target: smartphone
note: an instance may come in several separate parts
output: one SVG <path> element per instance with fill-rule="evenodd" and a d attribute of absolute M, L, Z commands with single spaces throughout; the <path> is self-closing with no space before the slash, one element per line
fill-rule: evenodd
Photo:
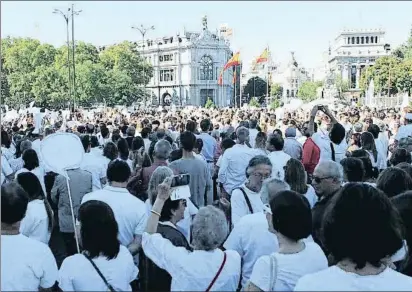
<path fill-rule="evenodd" d="M 182 186 L 189 185 L 190 181 L 190 174 L 183 174 L 179 175 L 173 176 L 172 180 L 171 187 L 177 187 Z"/>

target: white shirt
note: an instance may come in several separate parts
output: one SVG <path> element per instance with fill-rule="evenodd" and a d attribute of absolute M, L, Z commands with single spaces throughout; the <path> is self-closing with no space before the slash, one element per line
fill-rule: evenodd
<path fill-rule="evenodd" d="M 409 136 L 412 136 L 412 124 L 406 124 L 408 125 L 404 125 L 399 128 L 397 134 L 395 136 L 395 140 L 400 141 L 400 139 L 405 138 Z"/>
<path fill-rule="evenodd" d="M 50 239 L 51 233 L 49 230 L 49 219 L 45 207 L 44 201 L 38 199 L 29 202 L 27 208 L 26 214 L 21 222 L 20 227 L 20 233 L 30 238 L 37 240 L 46 244 L 48 244 Z"/>
<path fill-rule="evenodd" d="M 2 156 L 3 156 L 8 160 L 10 160 L 14 158 L 14 155 L 15 151 L 13 151 L 12 145 L 11 143 L 10 148 L 2 147 L 1 146 L 1 150 Z"/>
<path fill-rule="evenodd" d="M 76 254 L 65 259 L 59 271 L 59 287 L 64 291 L 108 291 L 108 288 L 88 259 L 82 254 Z M 118 255 L 113 259 L 109 260 L 104 256 L 100 256 L 96 258 L 92 259 L 100 271 L 112 287 L 117 291 L 132 291 L 130 283 L 137 278 L 138 270 L 133 261 L 133 257 L 125 246 L 120 245 L 120 249 Z"/>
<path fill-rule="evenodd" d="M 328 267 L 328 262 L 326 257 L 319 245 L 314 242 L 309 242 L 305 241 L 305 248 L 300 252 L 292 254 L 274 253 L 270 255 L 261 257 L 256 261 L 250 280 L 257 287 L 264 291 L 293 291 L 294 288 L 297 282 L 302 276 L 320 271 Z M 271 270 L 271 260 L 273 265 Z"/>
<path fill-rule="evenodd" d="M 379 139 L 375 139 L 375 143 L 376 149 L 378 153 L 376 166 L 379 170 L 383 170 L 387 168 L 387 154 L 388 150 L 385 147 L 384 141 L 378 138 Z"/>
<path fill-rule="evenodd" d="M 125 188 L 121 188 L 106 186 L 105 188 L 85 195 L 82 200 L 82 204 L 91 200 L 98 200 L 107 203 L 112 209 L 119 227 L 119 232 L 118 237 L 121 243 L 125 246 L 130 245 L 133 241 L 135 235 L 141 235 L 146 227 L 147 219 L 148 218 L 145 205 L 142 201 L 130 194 Z"/>
<path fill-rule="evenodd" d="M 20 234 L 18 235 L 1 235 L 1 291 L 38 291 L 39 285 L 43 288 L 49 288 L 53 286 L 57 280 L 58 272 L 55 259 L 49 247 L 43 243 Z"/>
<path fill-rule="evenodd" d="M 232 230 L 224 245 L 225 249 L 236 250 L 242 258 L 242 287 L 245 287 L 252 273 L 253 267 L 258 258 L 264 255 L 268 255 L 277 251 L 279 247 L 277 236 L 268 230 L 269 226 L 267 221 L 266 216 L 263 212 L 261 212 L 243 216 Z"/>
<path fill-rule="evenodd" d="M 311 185 L 308 185 L 308 188 L 306 194 L 304 196 L 308 199 L 311 209 L 312 209 L 318 200 L 318 195 L 317 197 L 316 193 L 314 189 Z"/>
<path fill-rule="evenodd" d="M 249 129 L 249 142 L 253 149 L 255 146 L 257 134 L 260 132 L 256 129 Z"/>
<path fill-rule="evenodd" d="M 243 184 L 246 179 L 246 175 L 245 171 L 248 165 L 250 160 L 254 157 L 258 155 L 256 149 L 250 148 L 245 145 L 236 144 L 232 148 L 228 149 L 224 152 L 219 170 L 218 176 L 219 182 L 221 182 L 226 192 L 230 194 L 234 188 L 239 187 Z"/>
<path fill-rule="evenodd" d="M 39 166 L 30 171 L 28 169 L 24 168 L 21 169 L 15 173 L 15 179 L 17 178 L 18 174 L 26 172 L 30 172 L 36 175 L 37 179 L 38 178 L 43 190 L 44 194 L 46 194 L 45 181 L 44 182 L 45 173 L 46 175 L 44 168 L 41 166 Z"/>
<path fill-rule="evenodd" d="M 191 252 L 182 247 L 175 247 L 169 240 L 165 239 L 159 234 L 150 235 L 144 232 L 142 243 L 144 253 L 149 258 L 159 267 L 167 271 L 172 276 L 171 291 L 205 291 L 212 281 L 223 262 L 224 254 L 220 249 L 214 249 L 213 251 L 195 250 Z M 219 276 L 210 291 L 236 291 L 240 279 L 241 265 L 241 260 L 239 255 L 236 251 L 227 250 L 225 252 L 227 257 L 226 262 Z"/>
<path fill-rule="evenodd" d="M 144 141 L 145 153 L 148 153 L 151 143 L 150 139 L 148 138 L 144 138 L 143 141 Z"/>
<path fill-rule="evenodd" d="M 3 183 L 7 176 L 11 175 L 13 172 L 13 171 L 5 156 L 3 154 L 1 157 L 1 167 L 2 179 L 1 183 L 3 184 Z M 4 176 L 4 181 L 3 179 Z"/>
<path fill-rule="evenodd" d="M 231 197 L 231 214 L 232 224 L 234 225 L 244 216 L 251 213 L 249 209 L 243 193 L 240 189 L 233 189 Z M 259 193 L 254 192 L 249 189 L 243 184 L 241 187 L 245 192 L 250 202 L 253 212 L 253 213 L 262 212 L 264 205 L 262 201 Z"/>
<path fill-rule="evenodd" d="M 327 134 L 327 132 L 323 133 L 321 132 L 317 132 L 312 135 L 312 139 L 315 143 L 320 149 L 320 160 L 318 161 L 327 160 L 332 160 L 331 140 Z M 346 157 L 346 151 L 348 147 L 347 143 L 345 137 L 339 145 L 332 143 L 334 148 L 335 154 L 335 162 L 340 163 L 340 161 Z"/>
<path fill-rule="evenodd" d="M 106 176 L 106 170 L 104 161 L 102 156 L 100 157 L 94 154 L 90 153 L 85 153 L 83 157 L 82 164 L 81 162 L 80 168 L 89 172 L 92 174 L 92 183 L 93 191 L 97 190 L 102 189 L 102 185 L 100 179 L 105 178 Z"/>
<path fill-rule="evenodd" d="M 15 172 L 23 168 L 24 164 L 24 162 L 21 156 L 19 158 L 15 158 L 8 161 L 10 165 L 10 166 L 14 172 Z"/>
<path fill-rule="evenodd" d="M 324 270 L 310 275 L 307 275 L 301 278 L 296 285 L 294 291 L 410 291 L 412 286 L 412 278 L 395 271 L 390 268 L 386 268 L 383 272 L 377 275 L 363 276 L 345 271 L 336 266 L 332 266 Z"/>
<path fill-rule="evenodd" d="M 270 153 L 269 152 L 268 157 L 272 164 L 272 178 L 276 178 L 282 180 L 284 180 L 285 172 L 284 173 L 284 168 L 291 157 L 291 156 L 282 151 L 274 151 Z"/>

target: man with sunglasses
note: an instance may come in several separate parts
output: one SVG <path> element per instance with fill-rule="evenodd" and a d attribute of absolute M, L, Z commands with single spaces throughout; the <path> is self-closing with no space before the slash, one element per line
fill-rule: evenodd
<path fill-rule="evenodd" d="M 320 200 L 313 206 L 312 213 L 313 220 L 312 222 L 313 226 L 312 235 L 315 242 L 319 244 L 326 254 L 325 248 L 322 244 L 320 237 L 321 226 L 323 218 L 324 213 L 332 198 L 336 193 L 340 190 L 343 179 L 343 170 L 342 166 L 338 163 L 329 160 L 325 160 L 320 162 L 316 167 L 313 174 L 312 180 L 312 184 Z"/>

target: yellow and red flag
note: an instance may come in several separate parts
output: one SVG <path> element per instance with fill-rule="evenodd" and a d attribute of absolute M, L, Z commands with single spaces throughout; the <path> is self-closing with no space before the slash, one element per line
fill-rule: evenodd
<path fill-rule="evenodd" d="M 267 62 L 268 61 L 269 53 L 268 49 L 266 48 L 263 52 L 256 60 L 256 64 L 261 63 Z"/>
<path fill-rule="evenodd" d="M 223 71 L 225 70 L 222 69 L 219 76 L 218 81 L 218 85 L 223 85 Z"/>
<path fill-rule="evenodd" d="M 227 62 L 223 69 L 224 70 L 226 70 L 231 67 L 240 65 L 241 64 L 240 57 L 240 52 L 237 52 L 237 53 L 233 55 L 231 59 Z"/>

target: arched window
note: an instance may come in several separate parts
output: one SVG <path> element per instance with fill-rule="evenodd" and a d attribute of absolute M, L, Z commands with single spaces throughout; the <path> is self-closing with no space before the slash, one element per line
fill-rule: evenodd
<path fill-rule="evenodd" d="M 288 88 L 286 91 L 286 97 L 290 97 L 290 92 Z"/>
<path fill-rule="evenodd" d="M 199 79 L 202 80 L 213 80 L 213 61 L 211 57 L 206 55 L 202 57 L 200 61 L 200 72 Z"/>
<path fill-rule="evenodd" d="M 359 44 L 360 42 L 360 38 L 358 36 L 356 39 L 356 44 Z"/>
<path fill-rule="evenodd" d="M 376 35 L 375 39 L 375 43 L 378 43 L 378 37 Z"/>
<path fill-rule="evenodd" d="M 361 37 L 361 44 L 364 44 L 364 37 Z"/>
<path fill-rule="evenodd" d="M 366 44 L 370 43 L 369 42 L 369 36 L 366 36 Z"/>
<path fill-rule="evenodd" d="M 355 44 L 355 37 L 352 37 L 352 42 L 350 43 Z"/>

